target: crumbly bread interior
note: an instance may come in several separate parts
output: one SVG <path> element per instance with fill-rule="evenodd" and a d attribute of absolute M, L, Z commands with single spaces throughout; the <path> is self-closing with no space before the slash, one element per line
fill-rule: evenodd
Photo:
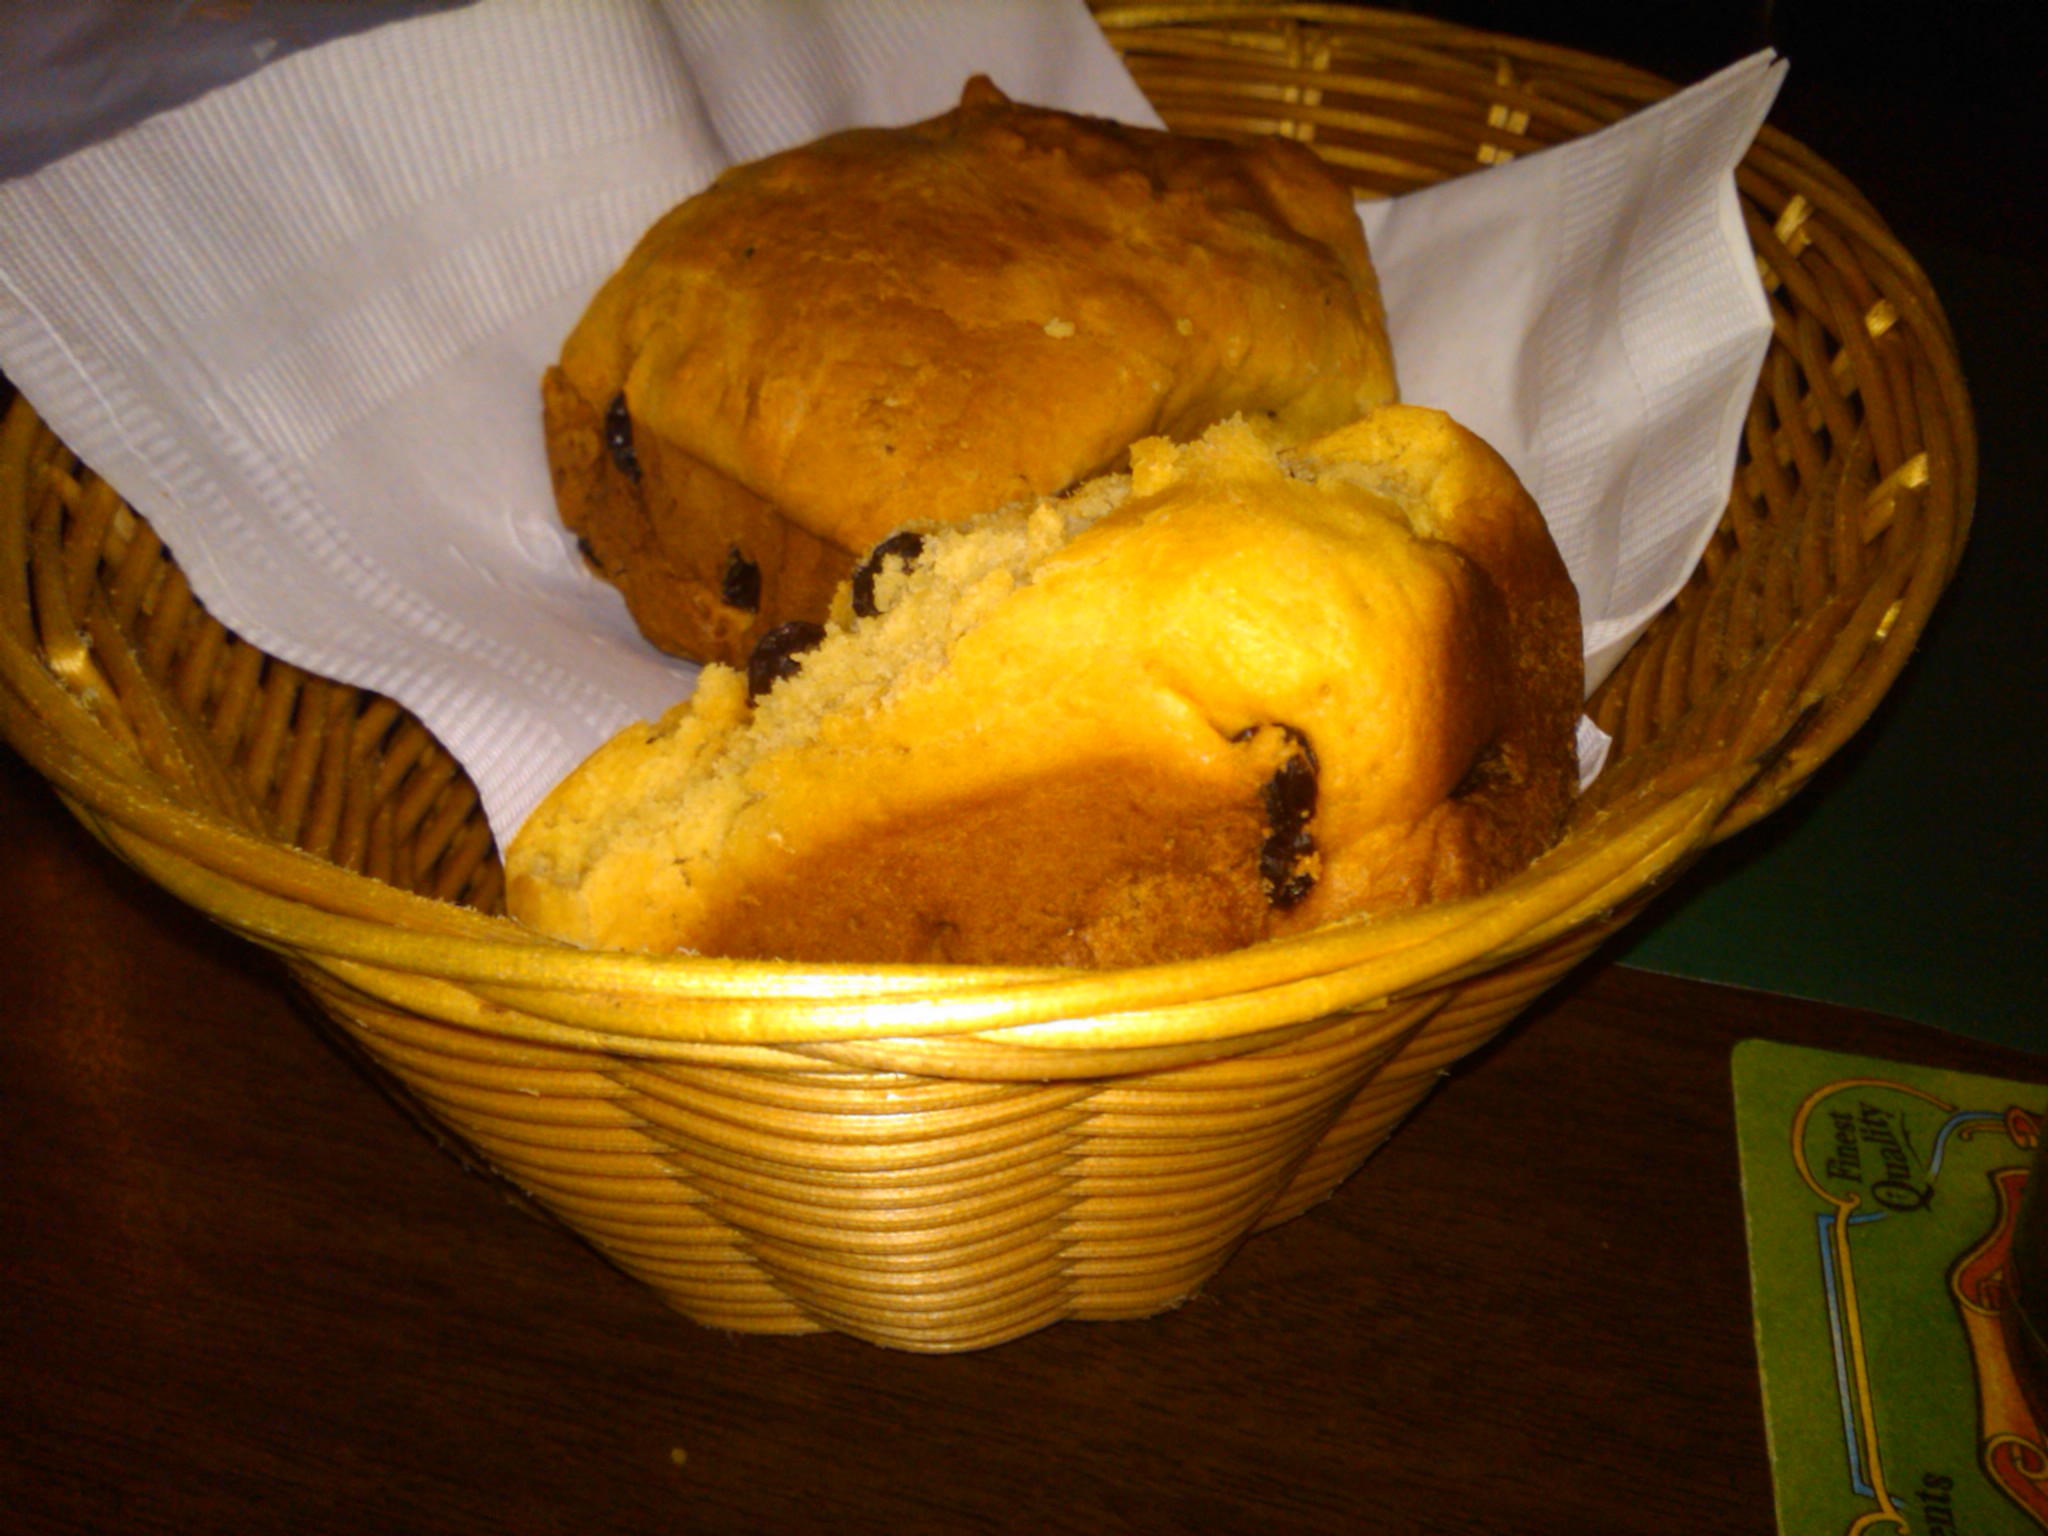
<path fill-rule="evenodd" d="M 713 869 L 737 819 L 760 798 L 755 782 L 761 765 L 779 756 L 830 753 L 836 736 L 942 673 L 958 639 L 1022 585 L 1045 559 L 1128 498 L 1131 478 L 1121 475 L 1095 480 L 1071 496 L 1012 506 L 931 533 L 914 567 L 895 557 L 878 561 L 874 585 L 876 617 L 856 622 L 846 585 L 838 590 L 822 643 L 802 657 L 801 670 L 751 701 L 743 672 L 718 663 L 705 666 L 694 694 L 653 723 L 622 731 L 551 796 L 521 835 L 516 906 L 532 925 L 587 943 L 655 950 L 691 947 L 691 925 L 677 921 L 697 905 L 679 894 L 715 882 Z M 617 914 L 635 914 L 630 931 Z"/>
<path fill-rule="evenodd" d="M 509 850 L 509 903 L 523 922 L 587 945 L 807 960 L 1140 964 L 1214 951 L 1346 915 L 1476 890 L 1518 866 L 1553 838 L 1569 800 L 1578 636 L 1575 600 L 1533 506 L 1497 458 L 1439 414 L 1392 406 L 1303 450 L 1282 450 L 1237 420 L 1187 446 L 1152 438 L 1133 448 L 1131 473 L 920 534 L 906 553 L 871 559 L 862 605 L 842 586 L 821 640 L 754 703 L 738 670 L 708 666 L 695 696 L 654 725 L 622 732 L 548 798 Z"/>

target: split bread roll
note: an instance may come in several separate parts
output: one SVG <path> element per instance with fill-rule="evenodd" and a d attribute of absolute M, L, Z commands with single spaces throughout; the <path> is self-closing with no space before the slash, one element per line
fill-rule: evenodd
<path fill-rule="evenodd" d="M 763 640 L 748 671 L 707 667 L 696 695 L 653 725 L 628 728 L 561 784 L 522 828 L 508 852 L 508 907 L 523 923 L 583 945 L 806 961 L 1142 964 L 1217 952 L 1353 915 L 1478 892 L 1519 869 L 1556 838 L 1574 792 L 1583 671 L 1577 596 L 1537 508 L 1496 453 L 1439 412 L 1391 405 L 1301 448 L 1279 448 L 1236 419 L 1184 447 L 1155 438 L 1134 447 L 1131 472 L 956 526 L 923 525 L 890 537 L 862 563 L 824 627 L 795 625 Z"/>
<path fill-rule="evenodd" d="M 1121 466 L 1130 443 L 1157 433 L 1184 440 L 1231 414 L 1269 417 L 1279 435 L 1298 441 L 1332 429 L 1396 395 L 1378 289 L 1351 197 L 1308 149 L 1274 138 L 1250 146 L 1172 135 L 1012 103 L 983 78 L 973 80 L 955 111 L 913 127 L 847 131 L 732 170 L 658 222 L 595 297 L 542 384 L 545 433 L 559 513 L 598 572 L 619 587 L 645 637 L 678 655 L 742 663 L 760 635 L 793 617 L 817 621 L 863 550 L 906 521 L 956 522 Z"/>

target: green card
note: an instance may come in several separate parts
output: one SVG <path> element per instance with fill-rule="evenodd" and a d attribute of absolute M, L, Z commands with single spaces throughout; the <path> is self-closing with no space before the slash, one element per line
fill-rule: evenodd
<path fill-rule="evenodd" d="M 1746 1040 L 1735 1049 L 1733 1071 L 1757 1338 L 1780 1531 L 1786 1536 L 1816 1533 L 2037 1533 L 2048 1531 L 2048 1449 L 2010 1361 L 2004 1332 L 2005 1264 L 2017 1202 L 2031 1166 L 2048 1087 Z"/>

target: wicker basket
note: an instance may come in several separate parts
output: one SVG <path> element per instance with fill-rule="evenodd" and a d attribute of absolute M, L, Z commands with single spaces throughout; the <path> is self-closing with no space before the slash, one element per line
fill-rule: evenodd
<path fill-rule="evenodd" d="M 1857 192 L 1797 145 L 1766 129 L 1739 178 L 1776 325 L 1726 515 L 1700 569 L 1589 706 L 1616 750 L 1558 849 L 1494 894 L 1192 963 L 1112 974 L 949 968 L 814 968 L 579 952 L 536 939 L 498 916 L 501 873 L 475 791 L 445 751 L 397 706 L 269 659 L 203 613 L 151 530 L 17 402 L 0 453 L 0 726 L 100 839 L 178 897 L 273 951 L 382 1072 L 504 1175 L 695 1320 L 746 1332 L 833 1329 L 904 1349 L 951 1350 L 994 1344 L 1061 1319 L 1139 1317 L 1184 1298 L 1248 1236 L 1324 1197 L 1372 1151 L 1441 1074 L 1625 921 L 1675 869 L 1784 800 L 1863 721 L 1908 656 L 1955 564 L 1974 494 L 1975 440 L 1950 334 L 1923 277 Z M 1196 132 L 1288 134 L 1313 144 L 1365 194 L 1395 193 L 1591 131 L 1670 91 L 1662 81 L 1602 60 L 1404 16 L 1302 5 L 1104 9 L 1105 30 L 1170 123 Z"/>

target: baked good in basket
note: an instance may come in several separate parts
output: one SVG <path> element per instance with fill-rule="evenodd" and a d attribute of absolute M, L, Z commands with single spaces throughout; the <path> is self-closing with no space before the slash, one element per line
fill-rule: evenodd
<path fill-rule="evenodd" d="M 1538 510 L 1499 456 L 1440 412 L 1390 405 L 1303 447 L 1278 447 L 1237 418 L 1183 447 L 1152 438 L 1132 449 L 1132 471 L 958 525 L 917 525 L 880 543 L 839 593 L 828 625 L 793 623 L 763 639 L 747 671 L 707 667 L 693 700 L 609 743 L 541 805 L 508 850 L 509 910 L 531 925 L 588 945 L 814 961 L 943 961 L 1134 965 L 1221 951 L 1349 915 L 1478 892 L 1525 864 L 1557 835 L 1573 793 L 1582 668 L 1577 597 Z"/>
<path fill-rule="evenodd" d="M 1148 131 L 1013 103 L 978 78 L 953 112 L 910 128 L 851 130 L 733 170 L 658 222 L 595 297 L 543 382 L 544 424 L 559 512 L 653 643 L 688 657 L 742 662 L 760 635 L 791 619 L 817 620 L 862 551 L 907 520 L 953 521 L 1117 467 L 1131 442 L 1157 433 L 1183 439 L 1234 413 L 1263 416 L 1296 440 L 1332 429 L 1396 394 L 1378 291 L 1350 195 L 1307 149 L 1278 138 L 1242 145 Z"/>

